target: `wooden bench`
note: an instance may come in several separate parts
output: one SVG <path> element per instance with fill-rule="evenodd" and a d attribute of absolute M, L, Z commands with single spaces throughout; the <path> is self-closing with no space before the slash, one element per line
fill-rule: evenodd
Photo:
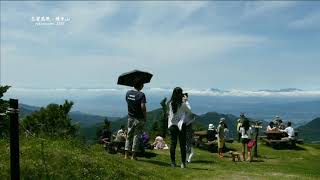
<path fill-rule="evenodd" d="M 267 136 L 260 136 L 258 137 L 260 140 L 264 140 L 262 139 L 267 138 Z"/>
<path fill-rule="evenodd" d="M 283 145 L 290 145 L 294 147 L 296 146 L 296 142 L 298 144 L 303 144 L 304 140 L 303 142 L 303 139 L 276 139 L 278 140 L 272 139 L 262 138 L 262 142 L 263 141 L 268 145 L 272 146 L 273 147 Z"/>
<path fill-rule="evenodd" d="M 288 134 L 286 132 L 276 131 L 267 131 L 265 132 L 266 136 L 260 136 L 260 139 L 265 142 L 266 142 L 267 145 L 272 145 L 270 146 L 285 144 L 290 144 L 294 146 L 295 146 L 296 142 L 298 144 L 303 144 L 303 139 L 289 139 L 285 137 L 288 137 Z M 296 130 L 295 135 L 296 138 L 298 137 L 298 133 Z"/>
<path fill-rule="evenodd" d="M 204 145 L 217 145 L 217 140 L 205 142 L 204 143 L 203 138 L 207 138 L 207 132 L 206 130 L 204 131 L 196 131 L 195 130 L 194 135 L 196 142 L 195 140 L 196 144 L 196 148 L 197 147 Z M 229 143 L 233 143 L 234 141 L 234 139 L 232 138 L 229 138 L 225 139 L 225 142 Z"/>

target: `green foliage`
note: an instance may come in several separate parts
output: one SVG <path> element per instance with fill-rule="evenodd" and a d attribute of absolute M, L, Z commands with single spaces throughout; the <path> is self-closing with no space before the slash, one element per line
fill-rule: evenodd
<path fill-rule="evenodd" d="M 24 128 L 25 128 L 29 131 L 38 135 L 59 136 L 76 136 L 77 133 L 79 128 L 79 125 L 75 125 L 71 124 L 71 119 L 68 114 L 70 111 L 73 105 L 73 101 L 68 101 L 66 100 L 63 105 L 53 104 L 49 104 L 47 107 L 43 108 L 43 107 L 39 110 L 24 118 L 22 122 Z"/>
<path fill-rule="evenodd" d="M 9 135 L 9 117 L 7 116 L 1 115 L 0 118 L 0 137 L 4 137 Z M 0 114 L 4 114 L 9 106 L 9 102 L 2 99 L 3 96 L 7 91 L 10 87 L 11 86 L 0 86 Z"/>
<path fill-rule="evenodd" d="M 161 132 L 161 136 L 165 138 L 166 136 L 168 124 L 168 115 L 167 110 L 168 112 L 167 102 L 167 98 L 165 97 L 160 103 L 162 111 L 161 117 L 160 120 L 160 127 L 159 132 Z"/>
<path fill-rule="evenodd" d="M 100 126 L 99 125 L 96 129 L 96 136 L 95 140 L 99 140 L 101 135 L 102 135 L 102 131 L 105 129 L 111 129 L 111 122 L 107 119 L 109 118 L 105 117 L 104 122 L 104 124 Z"/>

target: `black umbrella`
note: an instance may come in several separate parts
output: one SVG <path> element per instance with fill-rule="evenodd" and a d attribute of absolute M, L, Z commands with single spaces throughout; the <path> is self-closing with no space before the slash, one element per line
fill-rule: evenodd
<path fill-rule="evenodd" d="M 118 80 L 117 84 L 122 85 L 129 86 L 133 86 L 133 82 L 137 80 L 141 81 L 143 83 L 149 83 L 153 75 L 151 73 L 138 70 L 135 70 L 121 74 L 118 78 Z"/>

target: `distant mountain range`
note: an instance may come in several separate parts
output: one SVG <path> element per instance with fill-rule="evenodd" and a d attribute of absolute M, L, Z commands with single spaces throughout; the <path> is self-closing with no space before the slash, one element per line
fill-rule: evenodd
<path fill-rule="evenodd" d="M 320 143 L 320 116 L 319 118 L 315 118 L 315 119 L 311 121 L 306 124 L 299 127 L 297 129 L 301 135 L 302 139 L 303 137 L 305 141 L 308 142 Z"/>
<path fill-rule="evenodd" d="M 283 88 L 285 89 L 273 90 L 266 89 L 262 90 L 258 90 L 258 91 L 271 92 L 298 92 L 296 91 L 300 92 L 298 91 L 303 91 L 303 90 L 295 88 Z"/>
<path fill-rule="evenodd" d="M 90 126 L 97 123 L 104 122 L 105 118 L 108 118 L 109 121 L 115 121 L 121 118 L 117 117 L 110 117 L 95 115 L 84 113 L 83 113 L 79 111 L 72 111 L 71 113 L 70 111 L 70 116 L 74 123 L 79 123 L 83 126 Z M 32 106 L 24 104 L 19 104 L 19 114 L 20 118 L 24 118 L 26 116 L 31 114 L 32 112 L 37 111 L 41 108 L 40 107 Z"/>
<path fill-rule="evenodd" d="M 74 123 L 79 123 L 81 128 L 79 133 L 89 139 L 94 139 L 96 135 L 96 128 L 102 126 L 104 122 L 105 116 L 93 115 L 80 112 L 76 111 L 77 112 L 71 112 L 70 115 Z M 220 118 L 225 118 L 229 130 L 229 134 L 232 138 L 236 136 L 236 124 L 238 117 L 232 114 L 226 114 L 214 112 L 209 112 L 199 115 L 195 115 L 196 119 L 194 124 L 197 129 L 206 129 L 208 125 L 212 123 L 217 127 Z M 306 142 L 316 141 L 320 142 L 320 118 L 315 118 L 315 119 L 303 125 L 296 128 L 299 132 L 299 136 L 305 139 Z M 160 120 L 162 115 L 162 109 L 155 109 L 147 113 L 148 121 L 147 119 L 146 129 L 150 130 L 154 122 Z M 31 113 L 40 109 L 39 107 L 32 106 L 24 104 L 19 104 L 19 112 L 20 118 L 23 118 Z M 126 125 L 127 123 L 127 117 L 107 117 L 112 123 L 112 129 L 115 131 L 120 128 L 121 124 Z M 267 125 L 267 121 L 262 121 L 263 127 L 263 132 Z M 314 108 L 319 102 L 314 102 L 317 104 L 313 104 L 306 108 Z"/>

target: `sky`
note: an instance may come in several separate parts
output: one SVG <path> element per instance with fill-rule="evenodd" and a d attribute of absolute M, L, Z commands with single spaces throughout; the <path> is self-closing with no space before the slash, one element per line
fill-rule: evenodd
<path fill-rule="evenodd" d="M 27 2 L 1 2 L 1 84 L 7 84 L 17 88 L 112 88 L 116 87 L 117 78 L 120 74 L 137 68 L 154 74 L 151 84 L 145 85 L 150 88 L 169 88 L 180 86 L 184 88 L 201 89 L 209 88 L 250 90 L 292 88 L 297 88 L 305 90 L 320 90 L 320 2 L 314 1 L 244 1 L 228 2 L 216 1 L 174 2 L 156 1 L 146 2 L 142 1 L 130 2 L 101 1 L 93 2 L 77 1 L 56 2 L 52 1 L 48 2 L 31 1 Z M 41 22 L 36 21 L 37 17 L 49 17 L 51 21 Z M 55 17 L 65 17 L 65 22 L 57 21 Z"/>

